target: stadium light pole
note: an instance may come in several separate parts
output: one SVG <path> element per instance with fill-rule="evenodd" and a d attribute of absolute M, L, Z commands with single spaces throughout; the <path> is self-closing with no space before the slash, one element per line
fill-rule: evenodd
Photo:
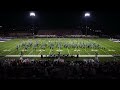
<path fill-rule="evenodd" d="M 87 19 L 92 15 L 88 12 L 87 11 L 84 15 L 86 23 L 86 37 L 87 35 Z"/>
<path fill-rule="evenodd" d="M 36 16 L 35 12 L 30 12 L 30 17 L 33 18 Z M 34 22 L 33 24 L 33 38 L 34 36 Z"/>

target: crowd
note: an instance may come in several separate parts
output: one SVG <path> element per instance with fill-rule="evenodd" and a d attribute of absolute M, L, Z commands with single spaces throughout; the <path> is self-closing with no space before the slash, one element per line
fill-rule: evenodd
<path fill-rule="evenodd" d="M 0 79 L 60 79 L 64 80 L 75 79 L 119 79 L 120 77 L 120 62 L 118 61 L 101 62 L 93 60 L 86 60 L 72 61 L 56 60 L 52 61 L 48 60 L 33 60 L 27 59 L 21 60 L 17 60 L 13 59 L 15 60 L 1 60 L 0 63 Z"/>

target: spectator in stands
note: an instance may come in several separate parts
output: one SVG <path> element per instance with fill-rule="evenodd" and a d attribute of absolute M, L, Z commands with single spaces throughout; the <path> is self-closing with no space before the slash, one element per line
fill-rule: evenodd
<path fill-rule="evenodd" d="M 64 61 L 63 59 L 59 59 L 54 61 L 42 60 L 43 61 L 37 60 L 33 60 L 26 58 L 27 59 L 19 60 L 14 59 L 10 60 L 9 59 L 5 60 L 1 60 L 0 63 L 0 79 L 10 79 L 15 78 L 15 79 L 19 78 L 34 79 L 32 78 L 39 79 L 95 79 L 104 78 L 115 79 L 119 79 L 120 77 L 120 62 L 118 61 L 100 62 L 96 62 L 91 59 L 90 60 L 80 61 Z"/>

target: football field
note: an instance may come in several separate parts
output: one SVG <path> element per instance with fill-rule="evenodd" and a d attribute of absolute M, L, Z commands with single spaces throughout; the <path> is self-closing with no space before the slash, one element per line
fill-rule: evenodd
<path fill-rule="evenodd" d="M 120 55 L 120 43 L 116 42 L 114 42 L 110 40 L 103 38 L 90 39 L 84 38 L 35 38 L 29 39 L 23 38 L 21 39 L 12 39 L 4 42 L 0 42 L 0 56 L 13 55 L 45 55 L 57 55 L 59 52 L 62 55 L 91 55 L 95 55 L 96 52 L 99 55 Z"/>

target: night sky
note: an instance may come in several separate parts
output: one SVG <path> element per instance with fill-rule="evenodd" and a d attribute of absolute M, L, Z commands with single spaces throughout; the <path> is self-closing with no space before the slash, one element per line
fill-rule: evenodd
<path fill-rule="evenodd" d="M 40 27 L 58 28 L 73 28 L 77 27 L 85 22 L 84 21 L 83 15 L 84 11 L 65 10 L 61 11 L 63 10 L 56 10 L 58 11 L 53 10 L 52 12 L 52 10 L 46 11 L 41 11 L 37 10 L 36 12 L 35 10 L 36 16 L 34 19 L 34 23 L 38 25 L 40 25 Z M 113 33 L 120 34 L 120 22 L 119 24 L 120 18 L 120 12 L 116 11 L 89 11 L 91 12 L 91 16 L 88 22 L 93 24 L 96 23 L 97 25 L 101 25 L 103 30 L 108 33 Z M 0 24 L 3 25 L 28 25 L 33 22 L 33 19 L 32 21 L 30 16 L 29 18 L 29 12 L 31 11 L 22 11 L 18 10 L 18 11 L 13 10 L 11 11 L 1 11 L 0 16 Z"/>

